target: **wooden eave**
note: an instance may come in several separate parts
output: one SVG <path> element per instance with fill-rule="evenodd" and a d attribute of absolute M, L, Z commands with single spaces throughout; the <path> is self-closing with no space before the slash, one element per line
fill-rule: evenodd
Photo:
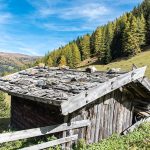
<path fill-rule="evenodd" d="M 131 71 L 127 73 L 121 75 L 117 77 L 115 77 L 103 83 L 98 84 L 97 86 L 89 90 L 83 92 L 75 96 L 69 98 L 68 101 L 66 101 L 61 104 L 62 114 L 64 115 L 68 115 L 68 114 L 73 112 L 83 107 L 101 97 L 117 89 L 130 83 L 139 79 L 141 79 L 137 82 L 140 82 L 142 84 L 146 84 L 145 81 L 141 80 L 144 76 L 146 70 L 146 66 L 144 67 L 138 68 Z M 146 85 L 145 86 L 146 88 Z"/>

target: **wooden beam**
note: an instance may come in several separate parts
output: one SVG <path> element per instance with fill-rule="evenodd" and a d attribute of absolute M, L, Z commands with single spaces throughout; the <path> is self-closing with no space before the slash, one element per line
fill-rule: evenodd
<path fill-rule="evenodd" d="M 72 122 L 71 123 L 70 125 L 66 123 L 62 124 L 49 126 L 45 127 L 30 129 L 26 130 L 18 131 L 10 133 L 6 133 L 0 134 L 0 143 L 2 143 L 12 141 L 23 139 L 39 136 L 49 134 L 51 134 L 63 131 L 79 128 L 83 127 L 88 126 L 90 125 L 90 121 L 88 120 L 84 120 L 80 121 Z"/>
<path fill-rule="evenodd" d="M 139 86 L 133 82 L 133 83 L 130 84 L 131 88 L 142 97 L 145 98 L 149 98 L 149 95 L 148 97 L 147 92 L 143 91 L 143 88 L 139 88 L 141 87 Z M 145 90 L 145 89 L 144 88 L 144 90 Z"/>
<path fill-rule="evenodd" d="M 29 95 L 16 93 L 6 90 L 0 87 L 0 90 L 4 92 L 9 94 L 10 95 L 18 97 L 23 98 L 30 100 L 44 103 L 53 105 L 57 106 L 61 106 L 59 105 L 65 100 L 52 100 L 47 98 L 37 97 Z"/>
<path fill-rule="evenodd" d="M 150 80 L 146 77 L 142 77 L 144 78 L 139 78 L 138 80 L 149 92 L 150 90 Z M 132 69 L 133 70 L 137 69 L 138 67 L 137 66 L 133 64 Z"/>
<path fill-rule="evenodd" d="M 134 129 L 140 126 L 141 123 L 146 122 L 150 122 L 150 117 L 149 117 L 145 119 L 143 119 L 137 122 L 124 131 L 123 132 L 124 135 L 129 134 L 127 133 L 133 132 Z"/>
<path fill-rule="evenodd" d="M 74 141 L 78 139 L 78 135 L 76 134 L 77 135 L 73 135 L 68 137 L 62 138 L 55 140 L 51 141 L 36 145 L 24 148 L 20 149 L 21 150 L 39 150 L 47 148 L 61 144 L 69 142 Z"/>
<path fill-rule="evenodd" d="M 101 97 L 129 83 L 143 77 L 145 73 L 146 67 L 147 66 L 140 68 L 136 69 L 124 74 L 117 77 L 115 77 L 103 83 L 98 84 L 98 86 L 93 88 L 87 91 L 85 91 L 73 97 L 69 98 L 69 100 L 61 104 L 62 114 L 64 115 L 68 115 L 66 114 L 71 113 L 79 109 L 88 104 Z"/>

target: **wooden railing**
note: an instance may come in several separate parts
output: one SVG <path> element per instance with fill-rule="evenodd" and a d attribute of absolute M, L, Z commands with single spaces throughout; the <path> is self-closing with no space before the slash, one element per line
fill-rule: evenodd
<path fill-rule="evenodd" d="M 58 145 L 69 142 L 76 141 L 78 139 L 78 135 L 76 134 L 77 135 L 73 135 L 68 137 L 62 138 L 55 140 L 51 141 L 36 145 L 24 148 L 20 149 L 21 150 L 38 150 L 42 149 L 47 148 Z M 65 146 L 64 149 L 66 149 Z"/>
<path fill-rule="evenodd" d="M 49 126 L 37 128 L 25 130 L 13 132 L 0 134 L 0 143 L 8 142 L 13 141 L 35 137 L 50 134 L 58 133 L 75 129 L 86 127 L 90 125 L 90 121 L 88 120 L 83 120 L 81 121 L 72 122 L 69 124 L 65 123 L 56 125 Z M 60 138 L 60 139 L 55 140 L 51 141 L 36 145 L 24 148 L 21 150 L 37 150 L 46 148 L 57 145 L 70 142 L 75 141 L 78 139 L 78 135 L 68 135 L 70 136 Z"/>

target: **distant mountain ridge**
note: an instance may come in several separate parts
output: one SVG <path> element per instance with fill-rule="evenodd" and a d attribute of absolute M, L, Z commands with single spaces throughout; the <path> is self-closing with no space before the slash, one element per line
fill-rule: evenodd
<path fill-rule="evenodd" d="M 0 52 L 0 56 L 8 56 L 12 55 L 10 56 L 21 57 L 38 57 L 36 56 L 32 56 L 25 54 L 18 53 L 4 52 Z"/>
<path fill-rule="evenodd" d="M 3 75 L 5 73 L 9 73 L 17 71 L 27 67 L 28 66 L 32 66 L 32 64 L 40 57 L 38 56 L 33 56 L 17 53 L 10 53 L 0 52 L 0 75 Z"/>

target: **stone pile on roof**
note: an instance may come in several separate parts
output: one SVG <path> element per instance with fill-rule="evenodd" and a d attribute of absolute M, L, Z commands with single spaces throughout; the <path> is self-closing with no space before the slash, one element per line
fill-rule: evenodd
<path fill-rule="evenodd" d="M 21 71 L 17 73 L 0 78 L 0 89 L 12 95 L 14 95 L 27 98 L 33 100 L 39 100 L 43 102 L 50 103 L 59 104 L 64 101 L 68 100 L 69 97 L 74 96 L 82 92 L 90 89 L 97 86 L 97 84 L 102 83 L 107 81 L 111 78 L 115 76 L 118 76 L 118 74 L 108 74 L 105 72 L 98 72 L 90 73 L 83 71 L 71 70 L 67 69 L 49 68 L 35 67 L 25 70 Z"/>

